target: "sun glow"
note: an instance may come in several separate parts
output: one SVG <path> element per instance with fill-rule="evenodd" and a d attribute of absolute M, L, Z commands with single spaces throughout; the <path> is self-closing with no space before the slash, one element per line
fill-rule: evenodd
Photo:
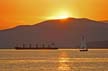
<path fill-rule="evenodd" d="M 63 11 L 58 13 L 57 13 L 53 16 L 48 17 L 48 19 L 65 19 L 70 17 L 70 14 L 67 12 Z"/>

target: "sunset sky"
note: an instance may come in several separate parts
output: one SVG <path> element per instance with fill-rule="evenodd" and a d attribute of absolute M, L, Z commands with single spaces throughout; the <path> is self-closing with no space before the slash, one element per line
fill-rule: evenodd
<path fill-rule="evenodd" d="M 68 17 L 83 18 L 87 18 L 100 21 L 101 20 L 108 20 L 108 0 L 0 0 L 0 29 L 5 29 L 13 27 L 17 25 L 31 25 L 45 20 L 52 19 L 60 18 L 64 17 Z"/>

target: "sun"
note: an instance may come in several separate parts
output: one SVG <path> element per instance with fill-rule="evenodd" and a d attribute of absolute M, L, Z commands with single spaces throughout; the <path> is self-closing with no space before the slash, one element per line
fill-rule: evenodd
<path fill-rule="evenodd" d="M 48 17 L 48 19 L 65 19 L 70 17 L 70 14 L 69 13 L 65 11 L 62 11 L 58 13 L 54 13 L 56 14 L 53 16 Z"/>
<path fill-rule="evenodd" d="M 65 19 L 69 17 L 68 15 L 62 15 L 55 17 L 55 19 Z"/>

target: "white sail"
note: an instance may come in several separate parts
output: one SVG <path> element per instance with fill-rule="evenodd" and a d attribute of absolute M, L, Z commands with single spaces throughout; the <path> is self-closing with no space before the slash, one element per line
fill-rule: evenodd
<path fill-rule="evenodd" d="M 87 51 L 88 49 L 87 50 L 87 45 L 86 41 L 87 41 L 85 37 L 86 36 L 82 36 L 81 38 L 80 51 Z"/>

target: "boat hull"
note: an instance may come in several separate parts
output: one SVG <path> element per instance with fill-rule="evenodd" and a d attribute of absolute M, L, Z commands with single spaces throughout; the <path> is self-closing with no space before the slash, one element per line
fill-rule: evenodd
<path fill-rule="evenodd" d="M 89 50 L 80 50 L 81 52 L 85 52 Z"/>

